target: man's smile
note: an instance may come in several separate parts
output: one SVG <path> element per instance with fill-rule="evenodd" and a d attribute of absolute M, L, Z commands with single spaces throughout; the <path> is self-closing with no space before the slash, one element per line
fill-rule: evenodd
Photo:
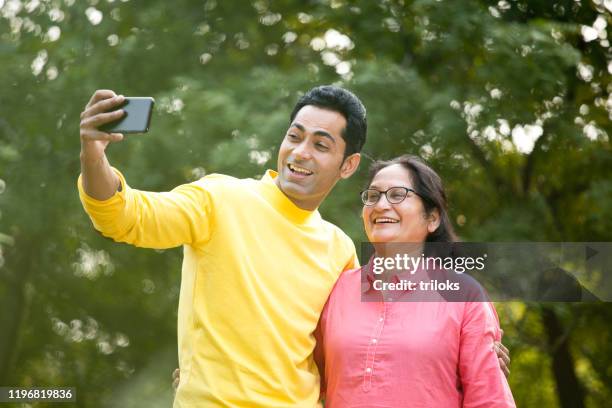
<path fill-rule="evenodd" d="M 291 163 L 290 163 L 286 166 L 289 170 L 289 174 L 288 174 L 290 178 L 302 180 L 314 174 L 313 171 L 310 170 L 304 167 Z"/>
<path fill-rule="evenodd" d="M 295 172 L 306 175 L 310 175 L 314 173 L 310 170 L 300 166 L 296 165 L 292 163 L 290 163 L 289 162 L 288 167 L 292 172 Z"/>

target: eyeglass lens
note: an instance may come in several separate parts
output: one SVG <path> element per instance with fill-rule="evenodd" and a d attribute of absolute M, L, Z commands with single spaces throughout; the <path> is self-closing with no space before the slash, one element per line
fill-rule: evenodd
<path fill-rule="evenodd" d="M 393 204 L 397 204 L 403 201 L 407 195 L 408 191 L 406 188 L 400 187 L 394 187 L 383 193 L 377 190 L 371 189 L 365 190 L 362 194 L 362 200 L 364 204 L 369 205 L 373 205 L 377 203 L 380 199 L 382 194 L 386 194 L 387 200 Z"/>

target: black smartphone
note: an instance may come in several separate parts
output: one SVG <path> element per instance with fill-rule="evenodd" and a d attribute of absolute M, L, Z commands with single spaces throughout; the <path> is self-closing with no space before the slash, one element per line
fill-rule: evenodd
<path fill-rule="evenodd" d="M 153 97 L 125 97 L 123 104 L 112 110 L 123 109 L 125 113 L 120 119 L 106 124 L 98 128 L 102 131 L 109 133 L 146 133 L 149 129 L 154 101 Z"/>

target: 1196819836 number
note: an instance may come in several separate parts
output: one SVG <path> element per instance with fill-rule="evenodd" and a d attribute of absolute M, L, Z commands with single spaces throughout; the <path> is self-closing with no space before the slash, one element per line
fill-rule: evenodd
<path fill-rule="evenodd" d="M 0 402 L 35 401 L 43 401 L 47 400 L 56 401 L 75 401 L 75 393 L 73 388 L 53 388 L 49 389 L 39 388 L 20 388 L 0 387 Z"/>

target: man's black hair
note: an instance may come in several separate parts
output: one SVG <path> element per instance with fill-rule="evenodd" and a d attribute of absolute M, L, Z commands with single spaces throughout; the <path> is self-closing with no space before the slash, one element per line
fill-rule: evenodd
<path fill-rule="evenodd" d="M 290 123 L 292 123 L 298 112 L 305 106 L 310 105 L 338 112 L 344 116 L 347 123 L 345 129 L 343 129 L 342 136 L 346 144 L 344 156 L 345 158 L 354 153 L 360 152 L 366 140 L 367 127 L 366 114 L 366 110 L 364 106 L 357 96 L 347 90 L 336 86 L 327 85 L 313 88 L 300 98 L 294 108 L 290 116 Z"/>

